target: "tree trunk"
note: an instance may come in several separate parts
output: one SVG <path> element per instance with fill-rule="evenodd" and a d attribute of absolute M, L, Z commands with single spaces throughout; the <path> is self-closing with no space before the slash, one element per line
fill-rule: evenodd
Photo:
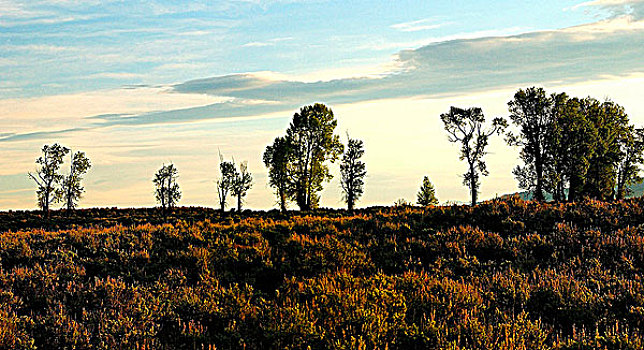
<path fill-rule="evenodd" d="M 477 198 L 478 192 L 476 188 L 474 186 L 475 186 L 474 179 L 472 182 L 471 197 L 471 206 L 475 206 L 477 202 Z"/>
<path fill-rule="evenodd" d="M 242 198 L 241 194 L 238 194 L 237 199 L 237 211 L 240 212 L 241 212 L 242 204 Z"/>
<path fill-rule="evenodd" d="M 352 213 L 354 208 L 354 198 L 352 191 L 349 191 L 349 193 L 347 197 L 348 211 L 350 213 Z"/>
<path fill-rule="evenodd" d="M 535 159 L 536 183 L 536 189 L 534 195 L 535 200 L 540 202 L 544 201 L 543 186 L 543 166 L 542 161 L 541 152 L 539 148 L 537 150 Z"/>
<path fill-rule="evenodd" d="M 476 178 L 474 175 L 474 165 L 470 163 L 470 180 L 471 200 L 471 206 L 475 206 L 477 202 L 477 200 L 478 190 L 476 186 Z"/>
<path fill-rule="evenodd" d="M 287 211 L 286 204 L 286 194 L 283 188 L 279 190 L 280 203 L 280 207 L 281 211 L 285 213 Z"/>
<path fill-rule="evenodd" d="M 51 190 L 51 185 L 48 185 L 47 189 L 45 192 L 45 196 L 43 202 L 43 209 L 46 219 L 49 220 L 50 218 L 50 200 L 51 194 L 52 188 Z"/>

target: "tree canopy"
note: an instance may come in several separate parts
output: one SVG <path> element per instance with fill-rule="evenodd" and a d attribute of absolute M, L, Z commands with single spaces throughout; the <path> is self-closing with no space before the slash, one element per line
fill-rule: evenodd
<path fill-rule="evenodd" d="M 341 177 L 341 184 L 344 199 L 347 204 L 349 212 L 353 210 L 355 203 L 362 195 L 364 191 L 364 178 L 366 175 L 366 168 L 365 164 L 361 159 L 364 154 L 364 144 L 362 140 L 352 139 L 347 135 L 348 140 L 347 147 L 342 159 L 340 167 Z"/>
<path fill-rule="evenodd" d="M 72 210 L 76 208 L 78 202 L 82 197 L 82 195 L 85 190 L 81 183 L 84 175 L 91 167 L 91 163 L 83 151 L 78 151 L 71 156 L 70 173 L 62 178 L 60 193 L 61 198 L 63 198 L 65 205 L 68 210 Z"/>
<path fill-rule="evenodd" d="M 29 171 L 28 175 L 37 185 L 37 201 L 38 205 L 45 213 L 49 218 L 50 208 L 51 204 L 61 200 L 61 193 L 58 187 L 64 178 L 59 172 L 61 165 L 63 164 L 65 155 L 70 152 L 69 148 L 60 145 L 56 143 L 53 145 L 44 145 L 42 149 L 42 155 L 36 159 L 37 168 L 34 174 Z"/>
<path fill-rule="evenodd" d="M 264 162 L 269 168 L 270 184 L 276 188 L 280 199 L 280 206 L 285 209 L 285 197 L 295 201 L 300 210 L 309 210 L 317 207 L 319 203 L 319 193 L 323 188 L 323 183 L 332 179 L 327 162 L 335 162 L 342 153 L 344 148 L 339 139 L 334 133 L 337 123 L 332 110 L 323 104 L 316 104 L 302 107 L 299 112 L 295 113 L 284 138 L 279 138 L 271 145 L 267 147 L 264 156 Z"/>
<path fill-rule="evenodd" d="M 178 169 L 172 164 L 164 165 L 157 171 L 153 180 L 156 188 L 155 195 L 158 202 L 161 205 L 164 216 L 166 216 L 168 209 L 173 208 L 180 199 L 182 195 L 178 184 L 176 180 L 178 177 Z"/>

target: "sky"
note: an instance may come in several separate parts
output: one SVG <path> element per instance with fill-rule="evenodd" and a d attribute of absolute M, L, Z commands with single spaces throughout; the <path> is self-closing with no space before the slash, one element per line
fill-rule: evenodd
<path fill-rule="evenodd" d="M 58 143 L 86 153 L 93 165 L 84 180 L 86 191 L 80 207 L 134 207 L 155 205 L 152 179 L 157 169 L 171 161 L 178 167 L 183 195 L 180 205 L 217 206 L 218 153 L 237 162 L 247 161 L 255 180 L 246 200 L 248 208 L 269 209 L 277 204 L 261 159 L 265 147 L 284 132 L 294 112 L 304 105 L 320 102 L 331 106 L 338 121 L 337 132 L 346 143 L 346 133 L 365 142 L 366 183 L 364 195 L 357 206 L 388 205 L 401 198 L 413 203 L 424 176 L 430 176 L 441 202 L 466 202 L 469 190 L 461 184 L 465 166 L 458 158 L 458 145 L 449 143 L 439 117 L 451 107 L 482 107 L 486 117 L 508 116 L 507 103 L 519 88 L 542 86 L 549 92 L 565 92 L 573 96 L 610 99 L 625 107 L 633 124 L 644 127 L 644 0 L 472 1 L 383 1 L 259 0 L 183 1 L 139 0 L 0 0 L 0 163 L 0 210 L 36 208 L 35 184 L 27 177 L 44 144 Z M 518 149 L 507 146 L 499 136 L 490 143 L 486 158 L 491 175 L 482 179 L 481 199 L 518 191 L 511 171 L 518 163 Z M 330 166 L 335 176 L 322 193 L 321 206 L 343 207 L 336 162 Z"/>

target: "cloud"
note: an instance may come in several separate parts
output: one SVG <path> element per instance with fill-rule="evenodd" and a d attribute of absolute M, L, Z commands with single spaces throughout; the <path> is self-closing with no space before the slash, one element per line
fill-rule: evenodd
<path fill-rule="evenodd" d="M 380 50 L 405 49 L 413 49 L 436 43 L 459 40 L 466 39 L 475 39 L 489 37 L 516 35 L 529 32 L 529 28 L 519 27 L 516 26 L 507 28 L 466 32 L 442 36 L 430 37 L 418 40 L 403 42 L 389 42 L 377 43 L 379 42 L 365 44 L 360 47 L 360 49 Z"/>
<path fill-rule="evenodd" d="M 125 79 L 144 78 L 145 76 L 144 74 L 127 72 L 106 72 L 102 73 L 98 73 L 87 76 L 87 78 L 92 79 L 97 78 L 120 79 Z"/>
<path fill-rule="evenodd" d="M 244 47 L 260 47 L 275 46 L 277 43 L 287 41 L 293 40 L 293 38 L 291 37 L 279 37 L 281 38 L 276 38 L 270 39 L 266 41 L 259 41 L 249 42 L 241 46 Z"/>
<path fill-rule="evenodd" d="M 361 76 L 309 82 L 294 81 L 279 77 L 268 79 L 251 73 L 221 76 L 191 81 L 173 86 L 178 93 L 202 93 L 236 98 L 281 101 L 287 104 L 320 101 L 331 103 L 349 103 L 381 98 L 403 97 L 451 92 L 473 91 L 500 86 L 507 86 L 545 81 L 564 81 L 571 82 L 596 78 L 606 74 L 620 75 L 641 72 L 644 68 L 641 58 L 644 54 L 644 47 L 632 43 L 644 42 L 644 32 L 642 22 L 619 18 L 590 25 L 555 31 L 536 32 L 510 36 L 461 39 L 435 43 L 415 49 L 399 51 L 395 64 L 396 68 L 378 79 L 371 79 Z"/>
<path fill-rule="evenodd" d="M 643 1 L 641 0 L 592 0 L 594 1 L 589 1 L 583 2 L 573 6 L 572 9 L 575 9 L 583 7 L 602 6 L 628 5 L 633 4 L 640 3 Z"/>
<path fill-rule="evenodd" d="M 53 55 L 66 52 L 71 53 L 77 52 L 81 52 L 83 50 L 76 47 L 66 46 L 62 46 L 42 44 L 29 44 L 25 45 L 4 45 L 0 46 L 0 50 L 7 52 L 15 51 L 19 51 L 34 52 L 44 54 L 51 54 Z"/>
<path fill-rule="evenodd" d="M 630 15 L 637 20 L 642 19 L 644 15 L 644 0 L 593 0 L 580 3 L 564 10 L 577 10 L 582 8 L 586 9 L 593 8 L 597 8 L 605 10 L 610 14 L 609 18 L 614 18 L 626 15 Z"/>
<path fill-rule="evenodd" d="M 304 74 L 292 75 L 273 72 L 258 72 L 224 75 L 188 81 L 167 87 L 135 86 L 121 89 L 30 100 L 16 99 L 11 102 L 0 100 L 0 127 L 10 133 L 13 140 L 21 134 L 37 132 L 58 132 L 80 127 L 98 128 L 120 126 L 137 126 L 249 117 L 263 114 L 290 111 L 302 105 L 318 101 L 335 105 L 382 99 L 465 93 L 507 86 L 518 86 L 556 81 L 568 83 L 600 78 L 607 75 L 623 76 L 644 71 L 642 60 L 644 47 L 632 43 L 644 42 L 644 28 L 641 21 L 622 16 L 588 25 L 559 30 L 490 37 L 477 37 L 482 33 L 472 34 L 473 38 L 465 38 L 436 42 L 414 49 L 401 50 L 388 64 L 355 67 L 337 68 Z M 103 78 L 136 78 L 129 73 L 105 73 Z M 42 130 L 29 130 L 34 120 L 39 120 Z M 59 110 L 52 110 L 50 106 L 65 106 Z M 289 38 L 277 38 L 272 41 L 285 40 Z M 74 106 L 73 112 L 67 106 Z"/>
<path fill-rule="evenodd" d="M 86 15 L 64 16 L 51 15 L 47 16 L 38 16 L 34 17 L 28 16 L 13 18 L 9 20 L 0 20 L 0 27 L 30 26 L 31 25 L 54 25 L 66 23 L 84 21 L 95 19 L 103 17 L 100 15 Z"/>
<path fill-rule="evenodd" d="M 38 135 L 47 135 L 33 133 L 67 131 L 78 128 L 99 126 L 105 120 L 112 122 L 116 115 L 124 118 L 131 115 L 136 115 L 165 110 L 183 109 L 189 107 L 201 106 L 214 104 L 230 100 L 230 98 L 220 98 L 203 94 L 181 94 L 175 93 L 168 87 L 139 87 L 132 89 L 117 89 L 51 96 L 41 97 L 8 99 L 0 100 L 0 129 L 7 133 L 12 133 L 12 140 L 20 139 L 18 135 L 31 134 L 31 138 Z M 103 115 L 103 117 L 86 118 L 93 115 Z M 33 130 L 36 124 L 38 129 Z"/>
<path fill-rule="evenodd" d="M 400 23 L 392 25 L 390 27 L 397 30 L 405 32 L 412 32 L 426 30 L 435 29 L 443 27 L 452 23 L 453 22 L 447 22 L 437 23 L 435 18 L 428 18 L 430 19 L 425 19 L 408 22 Z"/>

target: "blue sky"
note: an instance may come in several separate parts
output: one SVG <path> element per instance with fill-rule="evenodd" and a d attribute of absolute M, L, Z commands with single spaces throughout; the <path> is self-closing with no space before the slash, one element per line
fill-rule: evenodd
<path fill-rule="evenodd" d="M 437 115 L 459 98 L 501 113 L 513 89 L 533 85 L 576 90 L 582 95 L 597 94 L 597 98 L 610 97 L 636 113 L 643 107 L 631 94 L 640 84 L 644 66 L 644 4 L 638 0 L 552 1 L 260 1 L 238 1 L 0 0 L 0 148 L 9 167 L 0 172 L 0 208 L 30 208 L 34 202 L 33 187 L 26 178 L 43 143 L 62 142 L 87 152 L 96 165 L 88 176 L 86 205 L 154 205 L 148 180 L 163 161 L 184 162 L 184 204 L 215 205 L 213 183 L 216 176 L 215 153 L 219 150 L 238 159 L 248 159 L 250 168 L 256 172 L 256 185 L 248 200 L 251 207 L 266 208 L 273 204 L 260 160 L 264 146 L 283 131 L 295 108 L 318 100 L 352 113 L 339 122 L 366 140 L 377 139 L 378 130 L 360 123 L 361 115 L 390 107 L 403 113 L 408 106 L 417 113 L 435 114 L 425 134 L 438 133 Z M 459 186 L 459 163 L 449 163 L 449 173 L 425 163 L 412 167 L 395 165 L 381 150 L 380 157 L 372 155 L 371 185 L 390 189 L 366 196 L 364 205 L 387 204 L 403 195 L 411 199 L 423 174 L 434 171 L 444 200 L 461 200 L 468 196 Z M 498 162 L 499 183 L 483 189 L 487 196 L 516 190 L 508 170 L 516 160 Z M 412 119 L 397 124 L 391 143 L 401 145 L 422 121 Z M 419 146 L 452 152 L 445 140 L 433 139 Z M 341 206 L 337 185 L 329 190 L 327 206 Z M 514 150 L 498 151 L 507 160 Z M 205 161 L 212 163 L 209 171 L 202 169 Z M 386 124 L 385 115 L 373 118 Z"/>
<path fill-rule="evenodd" d="M 476 35 L 503 35 L 576 26 L 609 16 L 611 12 L 597 8 L 577 7 L 580 1 L 394 1 L 185 1 L 33 1 L 2 0 L 0 47 L 3 53 L 0 97 L 25 97 L 118 87 L 124 84 L 165 84 L 232 73 L 271 71 L 289 74 L 304 74 L 309 72 L 385 62 L 400 49 L 415 48 L 425 42 Z"/>

